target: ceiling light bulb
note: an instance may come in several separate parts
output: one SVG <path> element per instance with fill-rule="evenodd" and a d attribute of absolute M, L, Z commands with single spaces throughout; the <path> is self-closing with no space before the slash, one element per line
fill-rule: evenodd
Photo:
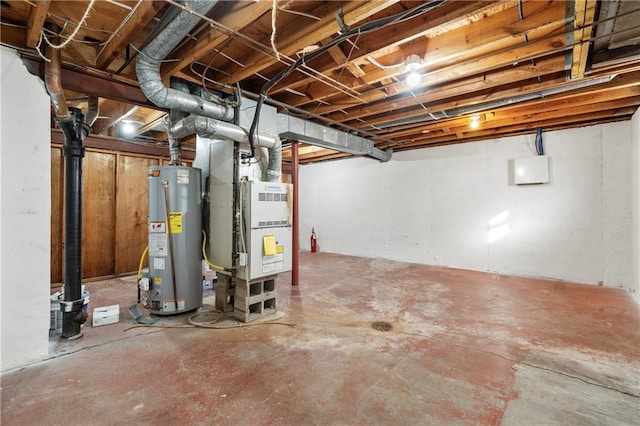
<path fill-rule="evenodd" d="M 130 135 L 134 133 L 134 127 L 132 123 L 127 121 L 124 121 L 121 127 L 122 132 L 126 135 Z"/>
<path fill-rule="evenodd" d="M 405 63 L 405 72 L 409 72 L 406 78 L 406 81 L 409 86 L 415 86 L 420 83 L 421 79 L 421 75 L 417 71 L 420 67 L 422 60 L 418 55 L 413 54 L 406 58 Z"/>
<path fill-rule="evenodd" d="M 415 86 L 419 84 L 421 80 L 421 75 L 414 71 L 411 71 L 407 76 L 406 80 L 407 84 L 411 86 Z"/>

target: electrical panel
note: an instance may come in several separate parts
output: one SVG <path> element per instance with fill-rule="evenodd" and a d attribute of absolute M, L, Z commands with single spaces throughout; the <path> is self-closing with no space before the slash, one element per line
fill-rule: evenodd
<path fill-rule="evenodd" d="M 291 215 L 292 211 L 292 196 L 290 184 L 256 181 L 242 180 L 240 186 L 242 205 L 243 230 L 239 247 L 241 253 L 237 277 L 250 281 L 259 278 L 291 270 L 292 240 Z"/>
<path fill-rule="evenodd" d="M 514 159 L 514 182 L 516 185 L 539 184 L 549 183 L 549 156 L 539 156 Z"/>

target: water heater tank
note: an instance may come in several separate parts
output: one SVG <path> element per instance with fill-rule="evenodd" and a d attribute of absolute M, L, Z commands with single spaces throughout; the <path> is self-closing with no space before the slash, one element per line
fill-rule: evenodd
<path fill-rule="evenodd" d="M 151 312 L 160 315 L 175 314 L 196 309 L 202 305 L 202 270 L 201 261 L 202 257 L 201 246 L 202 241 L 201 194 L 201 169 L 179 166 L 153 166 L 148 168 L 148 254 L 150 285 L 148 296 Z"/>

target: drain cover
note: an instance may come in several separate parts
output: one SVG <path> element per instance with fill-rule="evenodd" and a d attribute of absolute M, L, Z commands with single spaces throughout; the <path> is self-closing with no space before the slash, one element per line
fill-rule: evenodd
<path fill-rule="evenodd" d="M 376 321 L 371 324 L 372 328 L 379 331 L 385 331 L 383 332 L 389 331 L 393 329 L 393 327 L 389 322 L 381 321 Z"/>

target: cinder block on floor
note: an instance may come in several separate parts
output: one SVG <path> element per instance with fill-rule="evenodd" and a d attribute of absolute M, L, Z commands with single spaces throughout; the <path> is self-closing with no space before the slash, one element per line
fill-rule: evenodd
<path fill-rule="evenodd" d="M 250 282 L 238 280 L 235 288 L 234 309 L 234 315 L 239 321 L 247 322 L 255 320 L 269 314 L 276 312 L 275 277 L 268 277 L 268 278 Z"/>

